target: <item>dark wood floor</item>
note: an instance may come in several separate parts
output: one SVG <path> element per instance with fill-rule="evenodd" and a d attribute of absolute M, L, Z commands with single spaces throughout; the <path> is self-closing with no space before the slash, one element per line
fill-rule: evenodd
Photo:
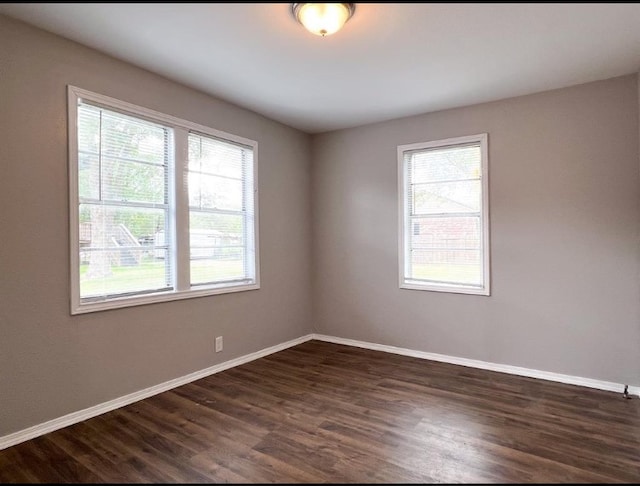
<path fill-rule="evenodd" d="M 164 483 L 230 482 L 235 483 L 362 483 L 597 482 L 640 482 L 640 399 L 624 399 L 621 393 L 606 392 L 321 342 L 311 341 L 1 451 L 0 456 L 0 482 Z"/>

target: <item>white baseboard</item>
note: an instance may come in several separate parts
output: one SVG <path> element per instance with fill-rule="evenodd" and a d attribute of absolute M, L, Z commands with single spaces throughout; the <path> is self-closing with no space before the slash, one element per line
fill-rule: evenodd
<path fill-rule="evenodd" d="M 0 437 L 0 450 L 4 449 L 42 435 L 80 422 L 158 394 L 211 375 L 249 362 L 305 342 L 312 339 L 312 335 L 310 334 L 243 356 L 213 366 L 127 395 L 81 410 L 63 416 L 28 428 L 5 436 Z"/>
<path fill-rule="evenodd" d="M 475 368 L 552 381 L 609 391 L 618 392 L 622 395 L 624 388 L 624 384 L 597 380 L 587 378 L 513 366 L 432 353 L 361 341 L 318 334 L 312 334 L 313 339 L 317 340 L 380 351 L 413 357 Z M 628 393 L 634 395 L 640 395 L 640 386 L 629 386 Z"/>
<path fill-rule="evenodd" d="M 437 354 L 397 347 L 318 334 L 310 334 L 252 353 L 213 366 L 124 396 L 104 403 L 71 413 L 8 435 L 0 437 L 0 450 L 7 448 L 56 430 L 69 426 L 180 386 L 283 350 L 314 339 L 322 341 L 436 361 L 546 380 L 622 393 L 625 385 L 621 384 L 513 366 Z M 629 386 L 628 393 L 640 396 L 640 386 Z"/>

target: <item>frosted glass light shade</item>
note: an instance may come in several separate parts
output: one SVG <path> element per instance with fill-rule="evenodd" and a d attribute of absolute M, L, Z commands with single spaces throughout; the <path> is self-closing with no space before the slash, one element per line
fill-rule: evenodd
<path fill-rule="evenodd" d="M 323 36 L 330 35 L 340 30 L 353 14 L 356 5 L 352 3 L 293 3 L 292 10 L 295 17 L 307 30 L 316 35 Z"/>

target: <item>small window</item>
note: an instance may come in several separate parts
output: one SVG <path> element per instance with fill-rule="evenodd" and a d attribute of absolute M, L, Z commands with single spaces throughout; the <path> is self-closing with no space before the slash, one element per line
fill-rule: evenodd
<path fill-rule="evenodd" d="M 100 95 L 69 86 L 69 128 L 70 162 L 72 313 L 77 313 L 258 288 L 256 149 L 255 142 Z"/>
<path fill-rule="evenodd" d="M 400 227 L 399 265 L 400 269 L 400 288 L 486 295 L 490 295 L 489 253 L 488 172 L 487 167 L 487 134 L 398 146 Z"/>

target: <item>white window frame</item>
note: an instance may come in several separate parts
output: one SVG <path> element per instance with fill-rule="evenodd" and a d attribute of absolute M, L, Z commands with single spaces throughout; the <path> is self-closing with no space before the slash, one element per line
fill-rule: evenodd
<path fill-rule="evenodd" d="M 67 90 L 68 94 L 69 197 L 70 205 L 70 229 L 71 315 L 112 309 L 234 292 L 260 289 L 258 181 L 258 143 L 254 141 L 126 102 L 69 85 Z M 105 301 L 91 302 L 82 302 L 80 294 L 78 151 L 78 133 L 77 126 L 79 100 L 85 100 L 95 105 L 160 124 L 172 130 L 174 135 L 174 158 L 169 177 L 170 222 L 175 250 L 171 257 L 174 268 L 174 289 L 140 295 L 115 297 Z M 188 166 L 188 150 L 187 137 L 189 132 L 194 132 L 253 149 L 254 226 L 253 230 L 255 250 L 255 277 L 253 283 L 198 285 L 196 289 L 191 289 L 190 276 L 189 208 L 185 177 Z"/>
<path fill-rule="evenodd" d="M 411 144 L 399 145 L 397 149 L 398 159 L 399 243 L 399 287 L 403 289 L 433 291 L 490 296 L 490 235 L 489 212 L 488 133 L 479 134 Z M 481 211 L 483 283 L 481 287 L 441 282 L 421 282 L 407 278 L 410 253 L 407 232 L 413 230 L 410 224 L 408 206 L 408 176 L 404 153 L 417 150 L 452 147 L 466 145 L 472 143 L 480 143 L 481 159 Z"/>

